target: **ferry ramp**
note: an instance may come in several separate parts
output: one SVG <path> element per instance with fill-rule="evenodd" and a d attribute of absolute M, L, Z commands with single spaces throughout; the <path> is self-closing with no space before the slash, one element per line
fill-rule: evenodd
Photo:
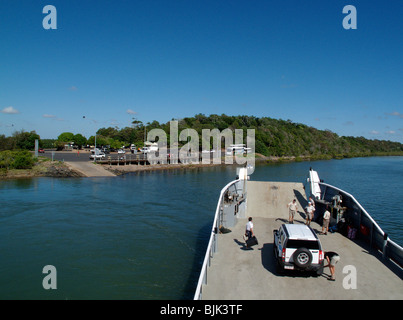
<path fill-rule="evenodd" d="M 281 182 L 273 182 L 247 181 L 247 195 L 248 199 L 247 204 L 247 211 L 246 213 L 247 217 L 278 218 L 283 218 L 288 220 L 288 209 L 287 205 L 294 199 L 296 199 L 298 204 L 298 210 L 301 214 L 304 208 L 307 204 L 304 187 L 301 183 Z"/>
<path fill-rule="evenodd" d="M 239 219 L 238 223 L 232 228 L 232 232 L 218 235 L 218 249 L 211 261 L 207 276 L 207 284 L 202 287 L 202 300 L 267 300 L 290 299 L 295 300 L 304 299 L 308 300 L 333 299 L 403 299 L 403 290 L 402 281 L 397 272 L 392 272 L 376 252 L 369 251 L 359 243 L 353 242 L 339 233 L 320 235 L 321 226 L 312 221 L 311 226 L 317 234 L 325 251 L 336 251 L 342 259 L 336 266 L 336 282 L 328 281 L 329 269 L 325 267 L 323 275 L 316 277 L 288 270 L 283 276 L 277 273 L 273 250 L 273 230 L 288 222 L 288 213 L 287 204 L 295 197 L 299 204 L 298 213 L 293 223 L 300 224 L 304 223 L 303 208 L 307 202 L 302 184 L 292 183 L 254 182 L 248 181 L 247 188 L 248 195 L 247 204 L 247 216 L 253 216 L 254 231 L 259 241 L 258 245 L 249 249 L 244 246 L 243 236 L 247 219 Z"/>
<path fill-rule="evenodd" d="M 83 176 L 88 177 L 112 177 L 116 176 L 116 175 L 109 171 L 105 169 L 102 165 L 98 164 L 94 164 L 94 163 L 89 161 L 81 162 L 72 162 L 68 161 L 70 162 L 65 162 L 71 169 L 80 172 Z"/>

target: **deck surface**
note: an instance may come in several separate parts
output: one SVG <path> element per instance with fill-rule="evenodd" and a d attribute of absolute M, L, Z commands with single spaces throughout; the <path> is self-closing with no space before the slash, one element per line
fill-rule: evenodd
<path fill-rule="evenodd" d="M 202 300 L 243 300 L 306 299 L 403 299 L 403 282 L 399 275 L 391 270 L 383 263 L 379 254 L 349 239 L 338 233 L 323 235 L 319 235 L 324 251 L 334 251 L 340 254 L 341 260 L 336 266 L 336 282 L 328 281 L 329 269 L 325 268 L 322 276 L 317 277 L 289 271 L 283 275 L 277 274 L 273 250 L 273 230 L 288 221 L 288 210 L 286 206 L 295 196 L 299 203 L 299 212 L 295 218 L 295 223 L 304 223 L 304 216 L 302 208 L 306 205 L 302 184 L 288 183 L 248 182 L 248 193 L 247 216 L 253 216 L 254 230 L 260 244 L 250 249 L 245 248 L 242 237 L 247 220 L 240 220 L 230 233 L 219 235 L 218 244 L 218 250 L 215 254 L 208 269 L 207 284 L 202 287 Z M 311 227 L 319 234 L 322 226 L 312 222 Z M 356 283 L 356 289 L 348 289 L 349 285 Z M 354 269 L 356 273 L 356 280 L 352 280 Z"/>

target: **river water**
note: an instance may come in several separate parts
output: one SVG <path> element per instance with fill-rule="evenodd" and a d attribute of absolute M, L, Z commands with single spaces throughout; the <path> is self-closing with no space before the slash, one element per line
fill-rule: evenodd
<path fill-rule="evenodd" d="M 133 173 L 114 178 L 46 178 L 26 179 L 0 182 L 0 299 L 192 299 L 205 251 L 220 190 L 225 184 L 234 179 L 236 174 L 234 166 L 217 167 Z M 310 167 L 318 171 L 321 179 L 353 194 L 396 243 L 403 244 L 403 215 L 400 203 L 403 198 L 403 157 L 375 157 L 338 160 L 258 165 L 251 180 L 305 181 Z M 44 290 L 42 282 L 46 275 L 42 269 L 48 265 L 54 266 L 57 273 L 57 290 Z"/>

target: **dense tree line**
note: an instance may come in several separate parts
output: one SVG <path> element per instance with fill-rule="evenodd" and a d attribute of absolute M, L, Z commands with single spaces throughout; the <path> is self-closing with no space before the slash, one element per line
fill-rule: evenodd
<path fill-rule="evenodd" d="M 335 158 L 376 155 L 403 155 L 403 144 L 396 142 L 381 140 L 371 140 L 361 137 L 348 137 L 340 136 L 328 130 L 319 130 L 300 123 L 295 123 L 289 120 L 280 120 L 267 117 L 241 116 L 218 115 L 214 114 L 207 116 L 203 114 L 193 116 L 177 120 L 179 132 L 187 128 L 195 129 L 201 137 L 203 129 L 212 129 L 216 128 L 221 131 L 227 128 L 244 130 L 244 138 L 248 129 L 255 129 L 255 144 L 256 152 L 266 156 L 274 156 L 278 157 L 287 156 L 319 158 Z M 142 146 L 147 132 L 158 127 L 166 132 L 169 142 L 170 126 L 169 122 L 162 124 L 156 121 L 145 125 L 139 121 L 135 120 L 132 127 L 128 127 L 121 129 L 109 127 L 99 129 L 97 133 L 97 141 L 119 141 L 121 145 L 134 143 L 138 146 Z"/>
<path fill-rule="evenodd" d="M 378 155 L 403 155 L 403 144 L 396 142 L 381 140 L 370 140 L 363 137 L 350 137 L 340 136 L 328 130 L 321 130 L 299 123 L 295 123 L 289 120 L 280 120 L 267 117 L 260 117 L 242 115 L 238 116 L 218 115 L 214 114 L 207 116 L 203 114 L 198 114 L 193 117 L 188 117 L 180 119 L 171 119 L 178 121 L 178 128 L 179 132 L 187 128 L 195 129 L 201 137 L 202 129 L 212 129 L 216 128 L 222 131 L 228 128 L 232 130 L 237 129 L 242 129 L 246 139 L 246 129 L 255 129 L 255 146 L 256 152 L 265 156 L 272 156 L 281 157 L 286 156 L 319 158 L 335 158 Z M 100 128 L 96 134 L 97 145 L 109 145 L 114 148 L 119 148 L 123 146 L 128 146 L 133 143 L 138 147 L 142 147 L 149 131 L 156 128 L 162 129 L 167 135 L 168 143 L 170 138 L 170 122 L 161 124 L 157 121 L 150 122 L 145 124 L 138 120 L 134 119 L 131 127 L 120 128 L 116 127 Z M 40 137 L 33 131 L 29 132 L 17 132 L 11 137 L 0 136 L 0 150 L 24 149 L 33 150 L 34 146 L 34 140 Z M 79 147 L 85 145 L 95 145 L 95 136 L 87 138 L 78 133 L 63 132 L 54 140 L 40 140 L 40 147 L 62 147 L 67 143 L 72 142 Z M 200 144 L 203 139 L 199 139 Z"/>
<path fill-rule="evenodd" d="M 26 132 L 22 130 L 20 131 L 16 131 L 12 136 L 8 137 L 4 135 L 0 135 L 0 151 L 7 150 L 13 150 L 17 149 L 28 150 L 33 150 L 35 146 L 35 141 L 36 139 L 40 139 L 40 137 L 35 131 L 27 132 Z"/>
<path fill-rule="evenodd" d="M 194 117 L 182 119 L 183 126 L 195 128 L 200 134 L 202 128 L 217 128 L 220 130 L 229 129 L 244 129 L 244 137 L 246 137 L 246 129 L 255 129 L 255 144 L 256 152 L 268 156 L 285 156 L 327 158 L 335 158 L 361 156 L 396 154 L 403 154 L 403 144 L 396 142 L 381 140 L 370 140 L 363 137 L 348 137 L 340 136 L 328 130 L 319 130 L 300 123 L 295 123 L 289 120 L 278 120 L 267 117 L 241 116 L 213 115 L 207 116 L 199 114 Z"/>

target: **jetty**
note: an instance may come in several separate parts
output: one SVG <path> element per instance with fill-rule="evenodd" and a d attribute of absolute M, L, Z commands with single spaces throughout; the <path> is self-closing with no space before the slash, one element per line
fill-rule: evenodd
<path fill-rule="evenodd" d="M 213 229 L 195 296 L 195 299 L 212 300 L 232 300 L 323 299 L 337 300 L 342 299 L 403 299 L 402 268 L 384 256 L 380 250 L 362 239 L 352 240 L 338 232 L 321 235 L 322 226 L 315 222 L 311 222 L 311 227 L 318 235 L 324 251 L 335 251 L 342 257 L 336 267 L 336 282 L 328 281 L 329 269 L 325 267 L 323 274 L 319 276 L 292 271 L 287 271 L 283 274 L 277 273 L 275 257 L 273 251 L 273 230 L 288 222 L 288 203 L 295 198 L 298 203 L 298 212 L 293 220 L 295 224 L 305 224 L 305 214 L 303 209 L 308 204 L 303 183 L 245 181 L 237 180 L 223 189 L 217 208 Z M 245 246 L 243 236 L 248 217 L 253 217 L 254 228 L 259 244 L 251 248 Z M 218 232 L 221 224 L 232 231 L 228 233 Z M 373 242 L 377 237 L 374 230 Z"/>

